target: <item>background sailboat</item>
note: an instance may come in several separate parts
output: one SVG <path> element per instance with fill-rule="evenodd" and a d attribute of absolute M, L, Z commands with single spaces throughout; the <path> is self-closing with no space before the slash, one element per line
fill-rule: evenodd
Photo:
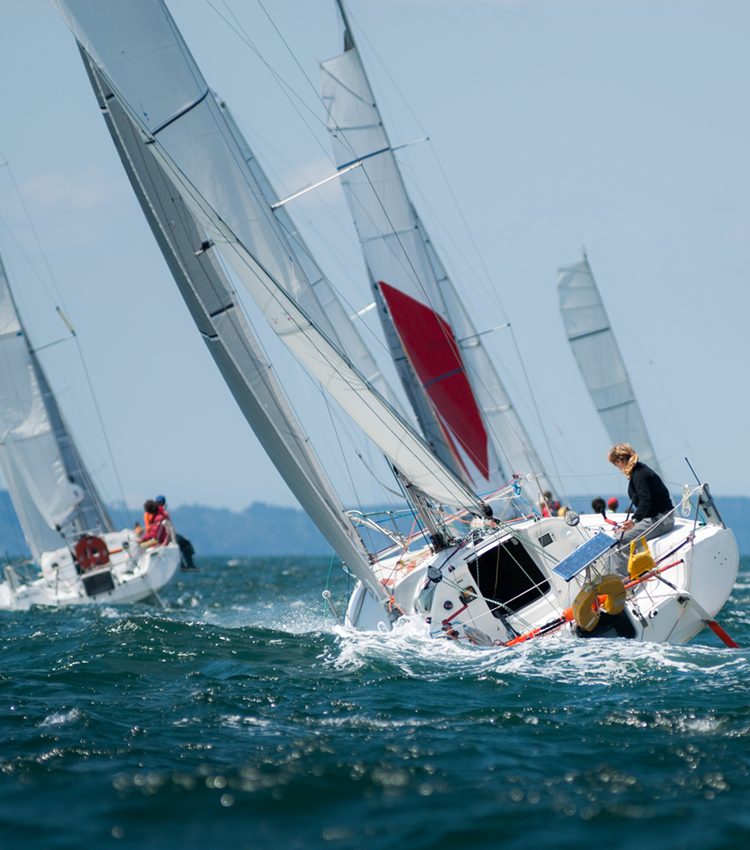
<path fill-rule="evenodd" d="M 661 474 L 655 452 L 623 359 L 585 252 L 580 262 L 559 267 L 557 286 L 561 313 L 567 337 L 590 396 L 613 445 L 629 441 L 637 450 L 641 461 Z"/>
<path fill-rule="evenodd" d="M 116 532 L 98 491 L 81 457 L 20 318 L 5 269 L 0 260 L 0 464 L 20 525 L 35 562 L 41 567 L 41 575 L 24 582 L 11 566 L 5 568 L 5 582 L 0 583 L 0 608 L 26 608 L 32 604 L 53 605 L 79 604 L 89 602 L 132 602 L 154 594 L 172 577 L 180 561 L 175 543 L 141 556 L 135 536 L 129 531 Z M 84 564 L 80 540 L 102 540 L 106 549 L 117 550 L 111 557 L 103 551 L 95 558 L 99 563 Z"/>

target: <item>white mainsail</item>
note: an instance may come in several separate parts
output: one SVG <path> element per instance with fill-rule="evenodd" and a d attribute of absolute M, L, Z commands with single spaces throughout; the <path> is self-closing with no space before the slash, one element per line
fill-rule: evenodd
<path fill-rule="evenodd" d="M 105 8 L 85 0 L 70 0 L 60 5 L 80 45 L 92 60 L 114 96 L 138 125 L 150 150 L 216 246 L 234 269 L 275 331 L 305 367 L 398 468 L 410 484 L 436 501 L 481 513 L 485 506 L 458 477 L 436 460 L 425 443 L 367 381 L 351 362 L 306 314 L 290 293 L 297 293 L 300 270 L 272 211 L 248 168 L 223 115 L 163 3 L 146 0 L 110 2 Z"/>
<path fill-rule="evenodd" d="M 71 542 L 74 536 L 85 531 L 100 533 L 113 530 L 111 521 L 73 442 L 37 357 L 29 341 L 19 315 L 3 263 L 0 259 L 0 458 L 5 480 L 26 540 L 34 558 L 37 562 L 43 552 L 59 548 Z"/>
<path fill-rule="evenodd" d="M 612 443 L 629 442 L 635 447 L 642 461 L 659 473 L 659 468 L 655 453 L 623 359 L 585 252 L 580 262 L 558 268 L 558 292 L 561 312 L 567 336 L 589 393 L 605 427 Z"/>
<path fill-rule="evenodd" d="M 401 173 L 341 3 L 337 2 L 344 22 L 344 53 L 322 63 L 322 89 L 333 146 L 334 157 L 340 172 L 357 161 L 361 165 L 342 174 L 341 181 L 361 244 L 378 310 L 396 367 L 425 434 L 442 460 L 476 487 L 497 488 L 508 482 L 511 473 L 535 473 L 538 483 L 527 485 L 527 495 L 535 501 L 540 489 L 551 489 L 540 461 L 491 360 L 408 195 Z"/>

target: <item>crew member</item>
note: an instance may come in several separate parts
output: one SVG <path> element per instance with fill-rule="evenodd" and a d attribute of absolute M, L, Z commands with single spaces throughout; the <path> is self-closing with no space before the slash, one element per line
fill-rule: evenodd
<path fill-rule="evenodd" d="M 657 473 L 638 459 L 638 455 L 629 443 L 621 443 L 612 447 L 608 454 L 608 460 L 629 478 L 628 495 L 635 510 L 632 517 L 625 520 L 619 527 L 623 533 L 619 536 L 620 548 L 616 556 L 618 572 L 626 575 L 630 542 L 640 538 L 653 539 L 666 533 L 674 527 L 673 505 L 667 488 Z"/>

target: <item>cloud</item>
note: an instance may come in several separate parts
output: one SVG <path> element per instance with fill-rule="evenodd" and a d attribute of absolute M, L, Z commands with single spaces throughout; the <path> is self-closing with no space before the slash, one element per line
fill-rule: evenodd
<path fill-rule="evenodd" d="M 25 181 L 21 187 L 21 192 L 29 207 L 44 213 L 87 212 L 93 211 L 109 206 L 120 193 L 120 181 L 111 181 L 99 167 L 91 167 L 83 171 L 67 173 L 54 172 L 40 173 Z"/>

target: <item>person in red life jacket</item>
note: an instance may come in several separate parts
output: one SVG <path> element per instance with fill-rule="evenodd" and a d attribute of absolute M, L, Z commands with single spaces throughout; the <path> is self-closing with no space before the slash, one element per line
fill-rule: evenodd
<path fill-rule="evenodd" d="M 154 500 L 147 500 L 144 504 L 144 532 L 140 540 L 141 544 L 152 545 L 162 545 L 168 542 L 169 538 L 169 517 L 165 510 Z"/>
<path fill-rule="evenodd" d="M 191 541 L 179 534 L 175 532 L 175 539 L 181 552 L 181 569 L 184 571 L 198 569 L 193 560 L 195 551 Z M 158 495 L 154 501 L 158 507 L 162 510 L 167 520 L 171 523 L 171 518 L 166 507 L 166 498 L 162 495 Z"/>

